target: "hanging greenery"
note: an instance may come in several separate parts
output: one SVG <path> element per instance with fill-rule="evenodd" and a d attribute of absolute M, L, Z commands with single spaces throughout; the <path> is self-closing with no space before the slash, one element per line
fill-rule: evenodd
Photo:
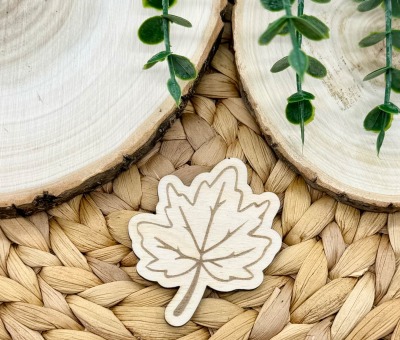
<path fill-rule="evenodd" d="M 393 47 L 400 49 L 400 30 L 396 30 L 392 29 L 392 17 L 400 17 L 400 2 L 397 0 L 367 0 L 358 5 L 358 10 L 364 12 L 369 11 L 383 4 L 385 11 L 385 32 L 373 32 L 359 42 L 359 46 L 364 48 L 372 46 L 384 40 L 386 45 L 385 51 L 386 55 L 386 65 L 372 72 L 365 76 L 364 81 L 370 80 L 385 74 L 386 81 L 384 99 L 383 104 L 377 106 L 368 113 L 364 121 L 364 128 L 368 131 L 378 133 L 376 144 L 377 154 L 379 155 L 385 136 L 386 131 L 390 128 L 394 115 L 399 114 L 399 107 L 390 101 L 391 95 L 391 91 L 400 92 L 400 70 L 393 67 L 392 63 Z"/>
<path fill-rule="evenodd" d="M 326 76 L 327 72 L 325 66 L 319 61 L 311 56 L 307 55 L 301 48 L 303 36 L 311 40 L 316 41 L 329 38 L 329 28 L 317 17 L 304 14 L 304 0 L 298 0 L 297 11 L 297 16 L 292 14 L 292 5 L 295 0 L 260 0 L 263 7 L 270 11 L 274 12 L 284 10 L 285 14 L 281 17 L 268 25 L 267 30 L 259 37 L 259 45 L 268 45 L 276 35 L 289 35 L 292 43 L 292 49 L 288 55 L 275 63 L 271 68 L 271 72 L 275 73 L 280 72 L 291 66 L 296 71 L 296 83 L 297 91 L 288 98 L 288 103 L 286 107 L 286 118 L 293 124 L 300 125 L 302 145 L 304 145 L 304 126 L 313 120 L 314 116 L 314 107 L 311 102 L 316 97 L 311 93 L 303 90 L 302 86 L 304 77 L 306 73 L 316 78 L 322 78 Z M 331 0 L 313 0 L 314 2 L 323 3 L 329 2 Z"/>
<path fill-rule="evenodd" d="M 170 76 L 167 82 L 167 87 L 169 92 L 175 101 L 178 107 L 181 102 L 181 88 L 176 78 L 187 80 L 195 79 L 197 75 L 195 67 L 189 59 L 183 56 L 176 54 L 171 51 L 170 34 L 170 24 L 173 23 L 188 28 L 192 27 L 191 23 L 187 20 L 181 17 L 175 15 L 169 14 L 169 9 L 177 0 L 143 0 L 143 6 L 162 10 L 162 14 L 157 16 L 152 17 L 143 22 L 139 29 L 138 34 L 141 41 L 147 44 L 157 44 L 164 41 L 165 49 L 151 57 L 144 66 L 144 69 L 148 69 L 160 62 L 167 60 Z"/>

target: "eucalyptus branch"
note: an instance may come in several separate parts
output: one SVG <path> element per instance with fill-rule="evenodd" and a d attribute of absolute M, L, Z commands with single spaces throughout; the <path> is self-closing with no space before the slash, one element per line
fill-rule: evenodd
<path fill-rule="evenodd" d="M 145 0 L 144 5 L 148 7 L 152 7 L 158 9 L 162 9 L 162 15 L 149 18 L 140 26 L 138 34 L 140 39 L 147 44 L 157 44 L 164 41 L 165 50 L 158 53 L 148 60 L 143 69 L 148 69 L 160 62 L 167 60 L 170 77 L 167 82 L 167 87 L 169 92 L 179 107 L 181 102 L 181 87 L 177 81 L 177 77 L 183 80 L 190 80 L 196 78 L 197 74 L 195 67 L 189 59 L 181 55 L 175 54 L 171 51 L 170 34 L 170 24 L 173 23 L 185 27 L 192 27 L 191 23 L 185 19 L 175 15 L 169 14 L 169 7 L 177 1 L 169 0 Z"/>
<path fill-rule="evenodd" d="M 304 126 L 313 120 L 314 116 L 314 108 L 310 101 L 316 98 L 313 94 L 303 90 L 302 85 L 305 73 L 317 78 L 323 78 L 327 73 L 326 69 L 321 62 L 303 52 L 301 48 L 303 36 L 312 40 L 321 40 L 329 37 L 329 28 L 322 21 L 315 17 L 304 14 L 304 0 L 298 0 L 297 11 L 297 16 L 292 15 L 292 0 L 261 0 L 262 5 L 268 10 L 273 11 L 285 10 L 285 15 L 269 24 L 268 29 L 260 36 L 259 43 L 262 45 L 268 45 L 276 35 L 289 34 L 292 44 L 292 49 L 289 55 L 281 59 L 272 66 L 271 72 L 276 73 L 284 70 L 290 66 L 296 71 L 296 84 L 297 92 L 290 96 L 286 108 L 286 118 L 293 124 L 300 125 L 302 145 L 304 145 Z M 313 0 L 317 2 L 329 2 L 329 0 Z"/>
<path fill-rule="evenodd" d="M 390 101 L 392 90 L 400 92 L 400 71 L 393 67 L 392 62 L 393 47 L 400 48 L 400 30 L 392 30 L 392 15 L 400 16 L 398 4 L 394 7 L 396 11 L 393 11 L 392 0 L 380 0 L 372 2 L 372 0 L 368 0 L 358 5 L 358 10 L 362 12 L 370 10 L 378 6 L 384 1 L 385 13 L 385 32 L 378 32 L 372 33 L 360 41 L 360 47 L 368 47 L 376 44 L 385 39 L 386 47 L 385 46 L 386 59 L 386 66 L 376 70 L 367 75 L 363 80 L 370 80 L 384 74 L 386 79 L 385 86 L 384 103 L 373 108 L 367 115 L 364 121 L 364 127 L 366 130 L 378 133 L 376 145 L 378 157 L 385 137 L 385 133 L 390 127 L 393 119 L 393 115 L 398 114 L 400 111 L 398 107 Z"/>
<path fill-rule="evenodd" d="M 391 0 L 385 0 L 385 5 L 386 39 L 386 65 L 387 69 L 386 74 L 386 80 L 385 93 L 384 104 L 389 104 L 390 102 L 391 91 L 392 75 L 392 57 L 393 43 L 392 20 L 392 5 Z"/>
<path fill-rule="evenodd" d="M 162 21 L 163 19 L 163 32 L 165 48 L 165 52 L 168 54 L 172 53 L 171 52 L 170 37 L 170 23 L 168 19 L 167 18 L 169 14 L 169 0 L 162 0 L 163 14 Z M 170 79 L 177 81 L 176 80 L 174 68 L 174 67 L 170 59 L 171 58 L 167 58 L 170 75 Z"/>

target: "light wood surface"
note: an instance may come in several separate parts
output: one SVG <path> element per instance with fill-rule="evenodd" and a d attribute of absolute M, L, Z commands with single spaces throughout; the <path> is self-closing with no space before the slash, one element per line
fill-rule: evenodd
<path fill-rule="evenodd" d="M 132 240 L 132 248 L 140 260 L 137 266 L 138 273 L 147 280 L 156 281 L 165 288 L 179 287 L 178 291 L 167 307 L 165 313 L 166 322 L 174 326 L 182 326 L 190 320 L 198 306 L 207 287 L 220 291 L 227 292 L 237 289 L 256 289 L 264 279 L 263 271 L 272 261 L 281 246 L 281 237 L 276 231 L 271 229 L 273 220 L 280 206 L 279 199 L 275 194 L 268 192 L 257 195 L 252 193 L 252 189 L 247 183 L 247 170 L 245 164 L 238 159 L 232 158 L 220 162 L 211 172 L 198 175 L 190 186 L 185 186 L 178 177 L 170 175 L 161 179 L 158 189 L 159 202 L 156 209 L 156 215 L 147 213 L 134 216 L 129 223 L 129 233 Z"/>
<path fill-rule="evenodd" d="M 329 73 L 323 81 L 308 76 L 305 78 L 304 89 L 317 95 L 314 104 L 316 111 L 314 122 L 306 126 L 304 151 L 302 151 L 299 126 L 290 124 L 285 117 L 286 98 L 295 92 L 295 75 L 293 70 L 289 69 L 273 75 L 269 70 L 275 62 L 288 54 L 291 48 L 290 39 L 286 36 L 276 38 L 267 46 L 258 46 L 258 38 L 270 23 L 284 12 L 272 13 L 262 8 L 259 0 L 238 0 L 234 13 L 234 43 L 238 69 L 248 102 L 256 114 L 263 131 L 275 151 L 305 177 L 310 184 L 331 194 L 340 200 L 364 209 L 392 211 L 400 209 L 400 120 L 395 117 L 391 128 L 387 133 L 379 158 L 377 157 L 375 144 L 377 135 L 363 130 L 363 121 L 367 113 L 374 107 L 382 103 L 384 94 L 384 76 L 368 82 L 361 81 L 365 75 L 386 64 L 383 43 L 364 49 L 358 48 L 358 42 L 371 32 L 384 30 L 384 14 L 381 8 L 365 13 L 357 12 L 355 2 L 340 0 L 325 5 L 317 4 L 311 1 L 306 2 L 305 13 L 318 16 L 331 28 L 331 36 L 329 40 L 317 42 L 305 39 L 303 44 L 305 52 L 323 61 Z M 399 104 L 399 94 L 392 94 L 392 102 Z M 399 54 L 394 51 L 394 63 L 398 66 Z"/>
<path fill-rule="evenodd" d="M 145 19 L 161 13 L 151 8 L 143 8 L 140 0 L 51 0 L 7 0 L 0 3 L 0 36 L 1 40 L 0 71 L 0 206 L 4 215 L 16 213 L 16 209 L 9 207 L 13 205 L 27 212 L 60 202 L 115 176 L 121 168 L 142 155 L 151 147 L 151 141 L 160 136 L 176 113 L 175 106 L 166 89 L 166 82 L 169 76 L 166 62 L 146 71 L 142 70 L 144 63 L 153 55 L 163 49 L 163 44 L 149 46 L 140 42 L 137 35 L 138 28 Z M 190 20 L 193 25 L 191 29 L 173 25 L 171 29 L 171 41 L 174 52 L 190 57 L 199 71 L 207 59 L 222 27 L 220 13 L 226 4 L 226 0 L 185 0 L 172 7 L 170 12 Z M 183 94 L 187 94 L 193 83 L 183 83 Z"/>

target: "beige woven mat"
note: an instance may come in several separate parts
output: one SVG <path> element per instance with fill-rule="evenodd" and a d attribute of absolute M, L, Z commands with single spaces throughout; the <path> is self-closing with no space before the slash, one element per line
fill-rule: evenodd
<path fill-rule="evenodd" d="M 203 78 L 196 95 L 184 113 L 152 151 L 138 164 L 111 183 L 84 197 L 79 197 L 48 212 L 29 217 L 0 221 L 0 335 L 0 339 L 94 340 L 107 339 L 136 339 L 233 340 L 256 339 L 400 339 L 400 270 L 396 263 L 400 258 L 400 214 L 383 214 L 364 212 L 336 202 L 331 198 L 311 189 L 283 163 L 276 158 L 261 136 L 257 125 L 240 98 L 233 54 L 228 47 L 232 32 L 228 23 L 224 32 L 223 41 L 212 63 L 213 70 Z M 189 324 L 179 328 L 168 326 L 164 320 L 164 308 L 175 292 L 143 280 L 136 272 L 137 259 L 132 252 L 127 230 L 127 221 L 141 210 L 154 211 L 157 201 L 157 186 L 160 178 L 168 174 L 175 174 L 187 184 L 199 173 L 207 171 L 225 157 L 237 157 L 246 162 L 249 172 L 249 182 L 254 192 L 273 191 L 281 198 L 283 209 L 274 222 L 274 227 L 284 238 L 284 247 L 267 271 L 262 285 L 254 290 L 220 294 L 209 290 Z"/>

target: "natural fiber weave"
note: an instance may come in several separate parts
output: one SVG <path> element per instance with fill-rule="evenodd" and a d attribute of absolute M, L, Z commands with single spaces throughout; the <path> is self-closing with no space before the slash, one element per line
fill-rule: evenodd
<path fill-rule="evenodd" d="M 285 339 L 400 339 L 400 213 L 386 214 L 363 212 L 340 203 L 313 189 L 276 157 L 261 136 L 258 126 L 240 98 L 233 54 L 229 48 L 231 33 L 229 22 L 223 36 L 223 41 L 212 63 L 212 72 L 203 77 L 196 94 L 182 116 L 147 156 L 113 182 L 88 195 L 78 197 L 49 211 L 31 217 L 0 221 L 0 323 L 0 339 L 93 340 L 164 339 L 204 340 Z M 127 227 L 130 218 L 144 210 L 154 211 L 157 201 L 157 186 L 161 177 L 174 173 L 187 185 L 198 174 L 209 170 L 226 157 L 237 157 L 246 162 L 249 172 L 248 180 L 255 193 L 270 191 L 277 193 L 282 202 L 282 209 L 273 226 L 284 238 L 283 248 L 266 272 L 262 285 L 254 290 L 220 294 L 209 290 L 191 321 L 181 328 L 170 327 L 164 320 L 164 308 L 175 293 L 145 280 L 136 273 L 137 258 L 132 252 Z"/>

